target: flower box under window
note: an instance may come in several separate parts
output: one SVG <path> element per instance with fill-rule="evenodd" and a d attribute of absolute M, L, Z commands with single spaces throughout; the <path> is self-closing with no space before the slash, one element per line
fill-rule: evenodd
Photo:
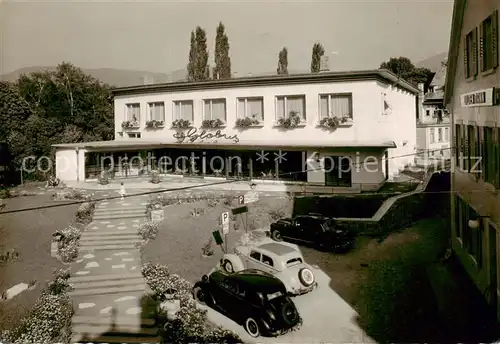
<path fill-rule="evenodd" d="M 295 111 L 290 111 L 289 116 L 280 118 L 277 121 L 277 126 L 287 129 L 291 129 L 296 128 L 304 124 L 303 122 L 302 124 L 302 119 L 299 113 Z"/>
<path fill-rule="evenodd" d="M 140 126 L 138 121 L 133 121 L 133 120 L 131 121 L 123 121 L 121 125 L 122 129 L 129 129 L 138 128 Z"/>
<path fill-rule="evenodd" d="M 220 128 L 224 126 L 225 126 L 225 124 L 222 120 L 218 119 L 206 119 L 208 120 L 203 120 L 202 124 L 202 128 Z"/>
<path fill-rule="evenodd" d="M 235 126 L 241 128 L 246 128 L 250 127 L 261 126 L 261 122 L 259 120 L 256 116 L 254 116 L 250 117 L 238 118 L 236 121 Z"/>
<path fill-rule="evenodd" d="M 172 122 L 172 128 L 185 129 L 189 128 L 191 127 L 191 123 L 189 120 L 183 119 L 177 119 Z"/>
<path fill-rule="evenodd" d="M 339 127 L 352 125 L 352 119 L 349 115 L 346 115 L 342 116 L 335 116 L 322 118 L 319 123 L 319 127 L 320 126 L 330 129 L 335 129 Z"/>
<path fill-rule="evenodd" d="M 164 127 L 164 122 L 159 120 L 151 120 L 146 122 L 146 127 L 151 129 L 155 129 Z"/>

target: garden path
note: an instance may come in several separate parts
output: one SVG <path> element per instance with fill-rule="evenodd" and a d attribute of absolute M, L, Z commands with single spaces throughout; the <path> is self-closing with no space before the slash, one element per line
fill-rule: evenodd
<path fill-rule="evenodd" d="M 147 312 L 144 300 L 148 291 L 147 286 L 141 274 L 141 255 L 134 243 L 140 240 L 137 231 L 141 221 L 145 221 L 145 212 L 148 195 L 141 196 L 128 195 L 123 201 L 118 198 L 99 202 L 95 210 L 93 220 L 82 234 L 80 241 L 80 254 L 76 262 L 72 263 L 70 283 L 75 287 L 70 294 L 74 304 L 75 313 L 72 320 L 73 342 L 100 342 L 115 343 L 119 342 L 136 343 L 160 342 L 153 320 Z M 116 192 L 110 192 L 98 196 L 116 196 Z M 136 194 L 144 191 L 135 189 Z"/>

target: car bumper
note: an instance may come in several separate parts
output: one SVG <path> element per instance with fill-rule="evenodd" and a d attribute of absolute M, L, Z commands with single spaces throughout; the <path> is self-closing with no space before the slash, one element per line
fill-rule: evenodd
<path fill-rule="evenodd" d="M 287 333 L 300 326 L 300 321 L 298 322 L 292 326 L 287 326 L 283 324 L 280 324 L 283 326 L 276 326 L 277 324 L 276 325 L 272 327 L 267 327 L 264 323 L 265 330 L 265 334 L 272 337 L 276 337 Z"/>
<path fill-rule="evenodd" d="M 316 282 L 311 285 L 312 286 L 307 287 L 303 287 L 298 289 L 295 289 L 291 291 L 289 291 L 289 295 L 292 296 L 297 296 L 302 295 L 308 293 L 312 291 L 318 287 L 318 283 Z"/>

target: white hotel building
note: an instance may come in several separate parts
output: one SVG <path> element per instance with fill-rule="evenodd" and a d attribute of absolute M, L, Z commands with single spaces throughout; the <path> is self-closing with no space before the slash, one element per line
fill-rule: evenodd
<path fill-rule="evenodd" d="M 328 188 L 332 192 L 375 190 L 413 161 L 416 150 L 416 133 L 417 89 L 385 70 L 360 71 L 240 78 L 199 82 L 182 82 L 133 86 L 114 90 L 115 140 L 107 141 L 56 145 L 56 174 L 63 181 L 88 181 L 97 179 L 103 162 L 107 166 L 113 161 L 116 178 L 146 175 L 154 168 L 162 174 L 193 175 L 205 178 L 245 178 L 257 182 L 262 179 Z M 140 163 L 133 156 L 150 157 L 147 167 Z M 125 161 L 128 166 L 126 176 L 122 167 Z M 262 152 L 267 153 L 263 162 L 259 157 Z M 281 152 L 284 160 L 274 159 Z"/>

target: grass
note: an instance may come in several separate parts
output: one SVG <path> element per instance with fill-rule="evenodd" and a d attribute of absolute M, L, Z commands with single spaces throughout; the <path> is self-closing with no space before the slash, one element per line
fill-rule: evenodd
<path fill-rule="evenodd" d="M 172 272 L 180 275 L 184 278 L 192 282 L 199 280 L 203 275 L 210 271 L 222 256 L 222 249 L 213 245 L 214 254 L 208 257 L 202 257 L 202 250 L 211 236 L 214 230 L 220 229 L 219 220 L 223 212 L 230 211 L 230 207 L 221 203 L 214 207 L 208 207 L 208 201 L 200 201 L 200 202 L 188 204 L 172 205 L 165 208 L 165 219 L 160 225 L 156 239 L 149 241 L 143 251 L 143 261 L 168 265 Z M 292 201 L 285 196 L 280 198 L 276 197 L 262 198 L 258 202 L 249 204 L 248 224 L 251 229 L 268 227 L 271 221 L 271 216 L 267 213 L 272 209 L 284 208 L 285 214 L 291 214 Z M 231 226 L 229 235 L 227 236 L 228 248 L 231 250 L 236 242 L 244 232 L 242 217 L 245 221 L 245 216 L 237 215 Z M 196 217 L 191 216 L 192 211 L 197 208 L 204 208 L 205 212 Z M 238 229 L 234 229 L 233 223 L 237 223 Z M 235 200 L 232 206 L 236 206 Z"/>
<path fill-rule="evenodd" d="M 26 315 L 35 303 L 47 281 L 52 280 L 52 268 L 60 268 L 64 266 L 50 255 L 50 246 L 53 232 L 66 227 L 70 223 L 75 222 L 75 215 L 78 205 L 70 205 L 62 208 L 50 208 L 39 210 L 32 210 L 18 213 L 0 214 L 0 251 L 7 251 L 13 249 L 19 252 L 19 257 L 13 262 L 0 266 L 0 291 L 3 291 L 19 283 L 28 283 L 34 280 L 38 281 L 35 287 L 10 300 L 0 303 L 0 328 L 9 329 L 18 324 L 22 317 Z M 23 197 L 17 197 L 5 200 L 6 210 L 10 210 L 54 204 L 51 198 L 51 192 L 46 192 L 42 195 Z M 35 189 L 40 192 L 44 192 L 31 185 L 25 189 L 29 191 Z"/>

